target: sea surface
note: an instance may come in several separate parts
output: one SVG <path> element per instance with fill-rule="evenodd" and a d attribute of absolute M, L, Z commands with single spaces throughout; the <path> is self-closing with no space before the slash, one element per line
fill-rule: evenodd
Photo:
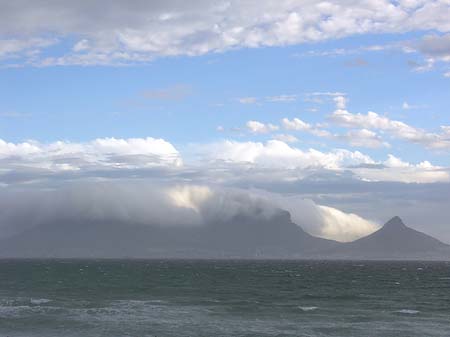
<path fill-rule="evenodd" d="M 229 261 L 151 260 L 0 260 L 0 337 L 131 336 L 139 337 L 152 336 L 278 336 L 407 337 L 450 336 L 450 263 L 440 262 L 357 262 L 303 261 Z"/>

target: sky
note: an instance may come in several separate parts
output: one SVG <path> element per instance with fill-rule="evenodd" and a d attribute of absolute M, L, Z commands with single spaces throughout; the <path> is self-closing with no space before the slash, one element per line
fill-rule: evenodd
<path fill-rule="evenodd" d="M 314 235 L 347 242 L 372 232 L 394 215 L 400 215 L 407 224 L 450 243 L 450 111 L 450 0 L 421 0 L 311 1 L 307 0 L 211 1 L 11 1 L 1 0 L 0 11 L 0 198 L 9 205 L 0 210 L 0 237 L 18 231 L 27 222 L 46 221 L 54 213 L 40 207 L 43 195 L 63 193 L 76 197 L 62 198 L 73 215 L 84 211 L 95 217 L 105 217 L 120 205 L 128 215 L 162 218 L 154 212 L 139 212 L 117 189 L 124 190 L 128 200 L 156 199 L 154 190 L 175 209 L 188 209 L 198 221 L 213 202 L 229 205 L 241 202 L 243 192 L 249 205 L 260 199 L 289 211 L 294 221 Z M 74 202 L 89 197 L 90 203 Z M 184 215 L 167 221 L 180 222 Z M 139 201 L 141 211 L 149 206 Z"/>

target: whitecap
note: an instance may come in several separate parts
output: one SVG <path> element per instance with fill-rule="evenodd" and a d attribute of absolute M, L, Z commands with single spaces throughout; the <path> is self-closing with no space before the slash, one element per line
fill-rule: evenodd
<path fill-rule="evenodd" d="M 414 315 L 419 313 L 421 311 L 409 309 L 404 309 L 396 311 L 397 313 L 406 314 Z"/>
<path fill-rule="evenodd" d="M 31 304 L 38 305 L 48 303 L 52 300 L 49 299 L 42 298 L 40 299 L 35 299 L 31 298 L 30 301 Z"/>
<path fill-rule="evenodd" d="M 319 308 L 315 306 L 299 306 L 298 308 L 303 311 L 305 312 L 317 310 Z"/>

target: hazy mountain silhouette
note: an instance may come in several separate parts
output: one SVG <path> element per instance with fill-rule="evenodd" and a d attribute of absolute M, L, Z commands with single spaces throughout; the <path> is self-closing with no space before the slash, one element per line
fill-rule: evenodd
<path fill-rule="evenodd" d="M 332 249 L 340 244 L 336 242 L 312 236 L 291 221 L 289 211 L 279 210 L 270 218 L 247 215 L 237 215 L 226 221 L 218 220 L 202 226 L 167 226 L 128 224 L 104 221 L 86 222 L 68 222 L 63 220 L 37 226 L 0 242 L 0 256 L 31 257 L 208 257 L 212 258 L 225 257 L 301 257 L 319 251 Z"/>
<path fill-rule="evenodd" d="M 280 210 L 268 218 L 250 215 L 237 215 L 227 220 L 218 220 L 202 226 L 164 226 L 120 223 L 107 221 L 79 222 L 56 221 L 52 223 L 41 224 L 0 242 L 0 257 L 73 257 L 124 258 L 128 257 L 143 258 L 305 258 L 342 259 L 450 259 L 450 247 L 436 239 L 406 226 L 399 217 L 394 217 L 379 230 L 365 237 L 350 243 L 341 243 L 312 236 L 291 221 L 289 212 Z"/>
<path fill-rule="evenodd" d="M 346 244 L 340 246 L 333 251 L 329 252 L 330 257 L 336 257 L 358 259 L 410 259 L 414 258 L 418 259 L 435 258 L 450 258 L 450 246 L 428 235 L 408 227 L 403 222 L 397 215 L 390 220 L 381 228 L 375 232 L 367 236 Z"/>

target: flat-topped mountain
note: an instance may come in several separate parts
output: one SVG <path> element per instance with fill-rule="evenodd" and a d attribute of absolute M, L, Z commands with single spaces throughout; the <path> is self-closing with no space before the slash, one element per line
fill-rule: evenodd
<path fill-rule="evenodd" d="M 299 226 L 292 222 L 289 211 L 279 210 L 269 218 L 255 215 L 239 214 L 229 219 L 218 219 L 200 226 L 166 226 L 121 223 L 104 221 L 82 221 L 74 222 L 60 220 L 35 226 L 16 235 L 0 241 L 0 257 L 64 257 L 137 258 L 290 258 L 323 259 L 437 259 L 450 260 L 450 247 L 436 239 L 406 226 L 399 217 L 394 217 L 376 232 L 350 243 L 342 243 L 313 236 L 306 232 Z"/>
<path fill-rule="evenodd" d="M 290 212 L 279 209 L 271 217 L 261 217 L 257 215 L 239 214 L 229 219 L 218 219 L 200 226 L 181 225 L 177 226 L 159 226 L 155 224 L 130 224 L 102 221 L 66 221 L 62 220 L 41 224 L 12 237 L 0 241 L 0 257 L 104 257 L 121 258 L 126 257 L 147 258 L 241 258 L 299 258 L 310 255 L 318 251 L 328 250 L 340 245 L 336 241 L 315 237 L 306 232 L 302 228 L 291 221 Z"/>

